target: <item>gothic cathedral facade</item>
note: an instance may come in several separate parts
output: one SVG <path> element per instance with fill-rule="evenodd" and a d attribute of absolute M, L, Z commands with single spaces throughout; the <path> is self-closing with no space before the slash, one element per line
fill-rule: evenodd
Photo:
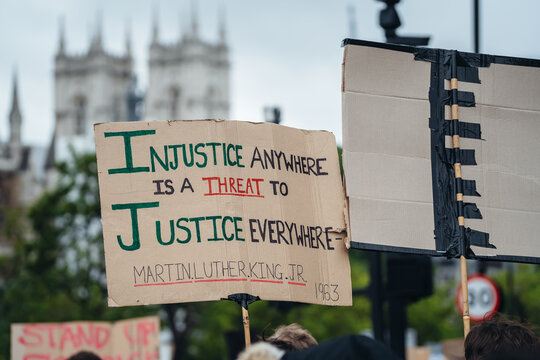
<path fill-rule="evenodd" d="M 205 41 L 199 34 L 197 17 L 192 10 L 190 28 L 171 44 L 160 41 L 158 17 L 154 14 L 149 47 L 148 86 L 143 93 L 137 90 L 130 36 L 126 34 L 125 49 L 122 55 L 111 54 L 104 48 L 103 33 L 99 18 L 87 50 L 78 54 L 72 54 L 67 51 L 65 29 L 61 22 L 58 45 L 54 60 L 54 132 L 48 148 L 23 144 L 21 133 L 23 118 L 19 102 L 20 90 L 14 73 L 11 110 L 8 115 L 9 135 L 5 143 L 0 143 L 0 203 L 9 207 L 23 206 L 33 203 L 45 189 L 54 187 L 57 179 L 54 163 L 70 159 L 70 148 L 79 153 L 94 152 L 93 124 L 116 121 L 187 120 L 213 118 L 228 119 L 230 106 L 229 89 L 230 65 L 223 13 L 220 17 L 216 41 Z M 3 223 L 0 215 L 0 228 Z"/>
<path fill-rule="evenodd" d="M 55 59 L 54 81 L 55 101 L 55 126 L 53 139 L 51 143 L 49 161 L 60 161 L 69 158 L 70 147 L 79 152 L 94 152 L 93 123 L 117 121 L 199 119 L 213 118 L 228 119 L 230 106 L 229 93 L 229 81 L 230 65 L 223 18 L 220 22 L 217 41 L 211 42 L 199 37 L 198 22 L 193 12 L 190 27 L 175 43 L 162 43 L 159 38 L 159 27 L 157 16 L 154 16 L 149 50 L 148 75 L 148 86 L 143 96 L 136 93 L 136 75 L 134 71 L 130 38 L 127 34 L 124 53 L 120 56 L 110 54 L 104 49 L 102 31 L 99 22 L 86 53 L 75 55 L 67 54 L 66 48 L 65 31 L 61 25 L 58 49 Z"/>

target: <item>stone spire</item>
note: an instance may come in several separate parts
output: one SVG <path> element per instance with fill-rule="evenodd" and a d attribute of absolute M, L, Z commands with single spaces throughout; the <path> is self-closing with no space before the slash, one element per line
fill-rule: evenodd
<path fill-rule="evenodd" d="M 178 25 L 179 33 L 179 42 L 181 42 L 185 34 L 184 27 L 184 22 L 182 18 L 183 18 L 183 13 L 181 10 L 179 13 L 178 21 L 179 21 Z"/>
<path fill-rule="evenodd" d="M 192 0 L 191 3 L 191 37 L 193 38 L 197 38 L 198 36 L 198 25 L 199 27 L 198 21 L 198 17 L 196 1 Z"/>
<path fill-rule="evenodd" d="M 125 31 L 125 56 L 128 57 L 132 57 L 131 37 L 131 24 L 130 20 L 126 20 Z"/>
<path fill-rule="evenodd" d="M 65 55 L 65 50 L 66 52 L 65 45 L 65 19 L 63 16 L 59 18 L 59 34 L 58 51 L 57 55 Z"/>
<path fill-rule="evenodd" d="M 159 23 L 158 14 L 159 10 L 157 4 L 153 6 L 152 25 L 152 39 L 151 43 L 156 45 L 159 41 Z"/>
<path fill-rule="evenodd" d="M 102 17 L 102 13 L 100 10 L 97 14 L 96 19 L 96 23 L 95 28 L 90 47 L 90 52 L 102 52 L 103 50 L 103 32 L 102 28 L 103 26 Z"/>
<path fill-rule="evenodd" d="M 218 15 L 219 27 L 219 42 L 223 45 L 226 41 L 226 27 L 225 10 L 225 6 L 223 3 L 220 7 Z"/>
<path fill-rule="evenodd" d="M 91 46 L 93 39 L 93 29 L 92 24 L 90 19 L 88 19 L 87 22 L 87 31 L 86 33 L 87 39 L 89 46 Z"/>
<path fill-rule="evenodd" d="M 356 13 L 356 9 L 354 5 L 348 5 L 347 8 L 348 21 L 349 31 L 349 37 L 354 39 L 357 38 L 357 32 Z"/>
<path fill-rule="evenodd" d="M 17 73 L 14 69 L 13 76 L 12 104 L 9 115 L 10 131 L 10 137 L 9 141 L 10 147 L 19 147 L 21 143 L 21 138 L 22 116 L 20 110 L 19 104 L 18 93 L 18 84 Z"/>

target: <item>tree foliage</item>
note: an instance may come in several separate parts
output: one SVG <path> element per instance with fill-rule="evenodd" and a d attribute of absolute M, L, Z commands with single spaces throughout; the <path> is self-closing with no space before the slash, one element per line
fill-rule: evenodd
<path fill-rule="evenodd" d="M 530 325 L 537 335 L 540 335 L 540 265 L 524 264 L 516 264 L 508 267 L 503 271 L 493 276 L 494 279 L 500 288 L 502 295 L 501 310 L 507 317 Z"/>
<path fill-rule="evenodd" d="M 456 309 L 455 300 L 455 290 L 458 283 L 451 282 L 443 285 L 436 286 L 433 295 L 416 302 L 408 307 L 408 326 L 417 330 L 419 344 L 424 344 L 428 342 L 435 342 L 447 339 L 460 338 L 463 333 L 462 321 Z"/>
<path fill-rule="evenodd" d="M 34 205 L 27 209 L 16 209 L 4 210 L 3 235 L 11 240 L 14 246 L 13 256 L 1 260 L 1 276 L 4 280 L 0 288 L 0 359 L 8 359 L 10 339 L 10 324 L 20 322 L 51 322 L 85 320 L 114 320 L 157 312 L 155 307 L 123 308 L 108 308 L 106 298 L 106 282 L 100 219 L 100 213 L 95 155 L 74 155 L 72 160 L 58 165 L 58 182 L 55 188 L 43 194 Z"/>

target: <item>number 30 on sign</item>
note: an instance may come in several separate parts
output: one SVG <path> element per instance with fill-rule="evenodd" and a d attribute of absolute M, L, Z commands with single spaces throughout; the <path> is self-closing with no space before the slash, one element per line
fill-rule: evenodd
<path fill-rule="evenodd" d="M 475 274 L 468 277 L 469 312 L 471 320 L 475 322 L 479 322 L 487 320 L 493 317 L 496 313 L 500 304 L 500 292 L 496 284 L 487 276 L 480 274 Z M 459 313 L 463 315 L 463 306 L 461 290 L 461 286 L 459 286 L 456 296 L 456 301 Z"/>

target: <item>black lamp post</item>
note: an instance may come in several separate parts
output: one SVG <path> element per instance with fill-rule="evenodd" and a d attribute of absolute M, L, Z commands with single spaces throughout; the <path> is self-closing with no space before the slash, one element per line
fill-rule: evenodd
<path fill-rule="evenodd" d="M 379 22 L 381 27 L 385 30 L 386 42 L 389 43 L 400 44 L 414 46 L 424 46 L 428 45 L 430 38 L 429 36 L 423 36 L 419 37 L 411 36 L 398 36 L 396 30 L 401 26 L 401 22 L 395 6 L 401 0 L 377 0 L 384 2 L 387 6 L 379 13 Z"/>

